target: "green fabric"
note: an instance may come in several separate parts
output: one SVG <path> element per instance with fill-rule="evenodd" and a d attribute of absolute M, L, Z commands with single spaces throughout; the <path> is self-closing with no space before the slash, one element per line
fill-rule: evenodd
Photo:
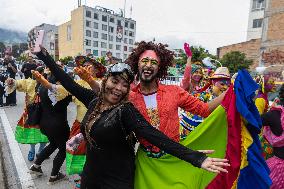
<path fill-rule="evenodd" d="M 41 133 L 40 129 L 32 128 L 26 128 L 19 126 L 17 126 L 15 132 L 15 138 L 18 143 L 25 144 L 32 144 L 43 143 L 47 143 L 48 141 L 48 137 Z"/>
<path fill-rule="evenodd" d="M 66 153 L 66 170 L 67 174 L 71 175 L 74 174 L 78 174 L 82 173 L 84 165 L 86 160 L 86 156 L 84 155 L 73 155 L 69 153 Z"/>
<path fill-rule="evenodd" d="M 216 175 L 195 167 L 188 163 L 172 156 L 168 154 L 163 156 L 160 158 L 149 158 L 146 154 L 140 147 L 136 157 L 135 189 L 152 189 L 156 188 L 167 189 L 204 189 L 214 178 Z M 215 150 L 215 153 L 209 156 L 223 158 L 225 157 L 227 141 L 227 118 L 226 113 L 223 107 L 219 106 L 211 115 L 184 139 L 181 143 L 189 148 L 197 150 Z"/>

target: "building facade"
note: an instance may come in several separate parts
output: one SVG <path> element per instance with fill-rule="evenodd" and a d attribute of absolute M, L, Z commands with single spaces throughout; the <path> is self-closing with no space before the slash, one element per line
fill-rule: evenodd
<path fill-rule="evenodd" d="M 261 38 L 262 33 L 262 29 L 264 16 L 266 4 L 266 0 L 250 0 L 250 7 L 248 24 L 247 35 L 247 41 L 251 40 L 252 39 L 256 39 Z"/>
<path fill-rule="evenodd" d="M 248 41 L 236 44 L 228 45 L 229 46 L 219 47 L 217 50 L 218 57 L 222 59 L 222 56 L 228 52 L 233 51 L 238 51 L 242 52 L 246 54 L 248 58 L 253 59 L 254 63 L 251 68 L 252 69 L 258 66 L 266 66 L 284 64 L 284 0 L 266 0 L 262 2 L 266 4 L 262 5 L 265 7 L 264 14 L 262 22 L 261 34 L 260 38 L 248 40 Z"/>
<path fill-rule="evenodd" d="M 98 6 L 94 8 L 82 5 L 84 6 L 80 6 L 71 12 L 71 20 L 59 26 L 59 50 L 60 48 L 59 56 L 60 58 L 68 56 L 75 56 L 79 55 L 92 54 L 97 57 L 105 56 L 108 51 L 112 52 L 113 56 L 123 61 L 125 60 L 132 51 L 134 47 L 135 40 L 136 34 L 136 21 L 130 18 L 124 18 L 122 14 L 117 14 L 113 11 L 102 7 L 98 7 Z"/>
<path fill-rule="evenodd" d="M 51 56 L 57 60 L 59 56 L 58 41 L 58 27 L 54 25 L 48 24 L 43 23 L 43 24 L 34 27 L 34 28 L 30 30 L 28 34 L 30 39 L 32 35 L 36 35 L 38 30 L 44 30 L 43 46 L 44 46 Z"/>

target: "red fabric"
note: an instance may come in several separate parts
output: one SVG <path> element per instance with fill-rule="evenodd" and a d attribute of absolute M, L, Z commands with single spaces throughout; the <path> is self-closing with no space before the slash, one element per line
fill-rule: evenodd
<path fill-rule="evenodd" d="M 39 125 L 29 125 L 25 124 L 25 123 L 27 119 L 27 115 L 28 117 L 27 111 L 25 110 L 22 115 L 20 119 L 19 120 L 17 125 L 21 127 L 28 128 L 33 128 L 40 129 Z"/>
<path fill-rule="evenodd" d="M 227 167 L 228 173 L 222 173 L 218 174 L 215 178 L 206 188 L 209 189 L 230 189 L 233 185 L 234 182 L 237 178 L 240 170 L 241 158 L 241 119 L 240 115 L 237 111 L 235 103 L 236 101 L 236 97 L 233 90 L 233 86 L 231 86 L 226 94 L 222 103 L 222 105 L 226 111 L 227 116 L 228 128 L 228 138 L 227 149 L 225 158 L 228 159 L 231 166 Z"/>
<path fill-rule="evenodd" d="M 76 151 L 72 151 L 66 150 L 69 154 L 76 155 L 85 155 L 86 153 L 86 142 L 84 139 L 79 145 Z M 77 120 L 75 120 L 71 129 L 69 139 L 78 134 L 81 132 L 80 129 L 80 122 Z"/>
<path fill-rule="evenodd" d="M 165 134 L 172 139 L 178 142 L 180 138 L 179 131 L 179 124 L 178 109 L 179 107 L 185 110 L 194 114 L 199 115 L 203 117 L 207 117 L 210 113 L 208 105 L 194 97 L 184 90 L 178 86 L 172 85 L 168 85 L 158 84 L 157 99 L 157 103 L 159 115 L 160 123 L 159 130 Z M 140 90 L 140 84 L 133 89 L 130 93 L 129 99 L 145 118 L 150 123 L 150 119 L 147 113 L 146 107 L 143 96 Z M 139 141 L 143 143 L 147 141 L 141 140 Z M 145 144 L 149 146 L 149 143 Z"/>

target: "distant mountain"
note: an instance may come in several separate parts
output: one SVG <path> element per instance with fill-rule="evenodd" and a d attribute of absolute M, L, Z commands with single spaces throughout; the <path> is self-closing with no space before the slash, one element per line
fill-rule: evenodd
<path fill-rule="evenodd" d="M 27 42 L 27 33 L 23 32 L 17 31 L 6 29 L 0 28 L 0 42 L 9 43 L 18 43 Z"/>

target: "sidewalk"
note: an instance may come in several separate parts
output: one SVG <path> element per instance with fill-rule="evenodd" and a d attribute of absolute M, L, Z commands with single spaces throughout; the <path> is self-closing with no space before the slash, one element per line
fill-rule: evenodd
<path fill-rule="evenodd" d="M 3 157 L 2 144 L 0 140 L 0 184 L 1 182 L 0 187 L 0 189 L 7 189 L 6 184 L 7 184 L 6 181 L 6 177 L 4 171 L 4 161 Z"/>

